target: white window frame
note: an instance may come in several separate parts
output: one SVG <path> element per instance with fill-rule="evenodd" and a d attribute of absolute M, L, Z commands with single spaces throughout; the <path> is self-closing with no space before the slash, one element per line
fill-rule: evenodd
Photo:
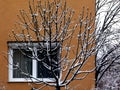
<path fill-rule="evenodd" d="M 33 63 L 32 70 L 32 77 L 34 78 L 13 78 L 13 57 L 12 59 L 13 55 L 13 49 L 18 49 L 18 46 L 21 46 L 22 48 L 23 44 L 26 44 L 24 43 L 20 43 L 12 42 L 8 42 L 8 53 L 9 51 L 8 55 L 8 59 L 9 63 L 8 68 L 8 82 L 36 82 L 40 81 L 49 82 L 55 82 L 54 78 L 37 78 L 37 61 L 36 60 L 32 60 L 32 65 Z M 34 43 L 34 48 L 36 49 L 38 44 L 39 43 Z"/>

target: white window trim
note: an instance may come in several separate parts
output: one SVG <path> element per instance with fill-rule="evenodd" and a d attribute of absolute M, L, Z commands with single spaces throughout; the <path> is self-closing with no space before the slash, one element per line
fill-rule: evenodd
<path fill-rule="evenodd" d="M 9 43 L 8 44 L 9 48 L 8 49 L 8 53 L 9 51 L 8 55 L 8 59 L 9 63 L 8 68 L 8 82 L 37 82 L 41 81 L 48 82 L 54 82 L 55 81 L 54 78 L 37 78 L 37 61 L 36 60 L 32 60 L 33 65 L 32 70 L 32 77 L 34 78 L 13 78 L 13 57 L 12 59 L 13 55 L 13 49 L 17 49 L 19 44 L 21 46 L 23 46 L 21 45 L 25 43 Z M 37 45 L 33 46 L 36 47 L 36 46 Z"/>

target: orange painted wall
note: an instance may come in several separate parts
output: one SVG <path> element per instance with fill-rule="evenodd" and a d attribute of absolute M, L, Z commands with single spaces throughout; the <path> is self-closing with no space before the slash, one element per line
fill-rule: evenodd
<path fill-rule="evenodd" d="M 17 16 L 15 15 L 19 14 L 19 10 L 23 9 L 27 10 L 28 8 L 28 0 L 0 0 L 0 90 L 1 88 L 2 87 L 7 89 L 4 90 L 31 90 L 31 88 L 28 83 L 12 83 L 8 82 L 8 68 L 7 63 L 8 65 L 7 58 L 7 43 L 6 43 L 9 39 L 9 37 L 8 36 L 12 29 L 13 27 L 14 29 L 14 23 L 16 22 L 17 18 Z M 94 13 L 95 9 L 95 0 L 67 0 L 68 6 L 73 8 L 75 11 L 77 16 L 78 12 L 79 13 L 83 6 L 87 7 L 88 8 Z M 91 90 L 91 89 L 94 85 L 94 73 L 93 73 L 89 75 L 88 76 L 85 80 L 81 81 L 76 81 L 71 85 L 75 86 L 73 85 L 78 85 L 78 88 L 74 89 L 77 90 Z M 50 90 L 50 88 L 46 88 L 46 90 Z M 53 88 L 52 90 L 54 90 Z"/>

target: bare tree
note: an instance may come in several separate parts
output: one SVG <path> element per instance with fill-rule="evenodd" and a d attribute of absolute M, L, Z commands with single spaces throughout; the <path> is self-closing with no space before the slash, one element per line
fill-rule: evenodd
<path fill-rule="evenodd" d="M 33 76 L 29 70 L 28 67 L 22 68 L 18 62 L 10 63 L 10 64 L 14 66 L 14 69 L 21 73 L 23 76 L 21 77 L 27 78 L 29 77 L 31 81 L 36 82 L 36 81 L 43 85 L 43 87 L 38 88 L 40 89 L 47 85 L 56 87 L 56 90 L 60 90 L 60 87 L 64 87 L 69 90 L 69 85 L 72 81 L 77 80 L 83 80 L 88 74 L 92 72 L 96 69 L 96 84 L 99 85 L 99 82 L 105 73 L 119 58 L 119 54 L 116 54 L 116 51 L 119 47 L 119 37 L 118 39 L 119 34 L 118 30 L 113 31 L 113 30 L 119 22 L 119 11 L 120 9 L 119 0 L 114 1 L 108 0 L 97 0 L 96 3 L 96 25 L 94 25 L 94 21 L 95 19 L 89 11 L 88 8 L 86 11 L 83 7 L 83 10 L 79 16 L 78 15 L 78 20 L 74 20 L 74 11 L 70 8 L 68 8 L 66 3 L 64 0 L 63 2 L 58 0 L 58 1 L 51 2 L 47 1 L 43 3 L 44 2 L 38 1 L 37 3 L 33 1 L 29 3 L 29 12 L 27 12 L 23 10 L 20 11 L 20 15 L 18 15 L 19 22 L 15 25 L 16 28 L 12 32 L 12 36 L 10 36 L 11 40 L 9 43 L 8 41 L 9 47 L 15 47 L 24 55 L 40 64 L 39 69 L 39 74 L 38 76 L 43 79 L 39 79 Z M 97 56 L 96 65 L 96 67 L 94 67 L 94 60 L 90 58 L 95 56 L 96 55 Z M 50 80 L 45 81 L 44 77 L 45 74 L 49 74 L 49 76 L 45 76 Z M 11 52 L 9 54 L 14 60 L 15 58 Z M 41 72 L 46 71 L 48 72 L 43 73 Z M 32 52 L 32 55 L 31 53 L 27 52 Z M 27 64 L 24 65 L 28 66 Z"/>
<path fill-rule="evenodd" d="M 53 2 L 49 2 L 49 0 L 45 2 L 40 1 L 36 2 L 34 0 L 29 3 L 29 13 L 24 10 L 20 10 L 20 15 L 17 16 L 19 20 L 15 26 L 15 28 L 10 36 L 10 41 L 8 42 L 9 48 L 13 48 L 13 52 L 9 51 L 9 55 L 13 62 L 9 62 L 9 66 L 13 66 L 11 70 L 18 75 L 13 76 L 18 77 L 24 78 L 42 86 L 37 90 L 41 89 L 47 85 L 48 86 L 54 87 L 58 90 L 63 87 L 67 90 L 69 89 L 69 85 L 72 81 L 77 80 L 83 80 L 88 74 L 92 72 L 96 69 L 96 85 L 98 86 L 101 79 L 110 67 L 116 63 L 119 59 L 119 54 L 116 54 L 116 50 L 118 50 L 119 46 L 119 31 L 115 28 L 119 22 L 119 11 L 120 9 L 119 0 L 96 0 L 96 19 L 89 10 L 90 9 L 85 10 L 84 8 L 80 15 L 79 15 L 77 20 L 74 20 L 74 11 L 70 8 L 67 7 L 66 1 L 58 0 L 54 0 Z M 32 60 L 37 62 L 38 73 L 36 78 L 30 69 Z M 25 64 L 21 63 L 21 65 L 19 60 L 15 62 L 14 60 L 21 56 L 14 57 L 19 54 L 23 57 L 28 58 Z M 96 67 L 94 67 L 94 60 L 93 58 L 96 54 Z M 24 65 L 26 67 L 21 67 Z"/>
<path fill-rule="evenodd" d="M 47 85 L 51 86 L 56 88 L 56 90 L 60 90 L 61 87 L 63 87 L 67 90 L 69 89 L 69 85 L 72 81 L 77 80 L 83 80 L 87 75 L 95 70 L 94 63 L 94 57 L 97 49 L 101 45 L 95 46 L 96 40 L 96 36 L 94 28 L 94 18 L 88 8 L 86 11 L 84 8 L 80 15 L 79 15 L 77 20 L 74 20 L 73 15 L 74 15 L 74 11 L 70 8 L 67 7 L 67 5 L 66 1 L 58 0 L 54 0 L 53 2 L 49 2 L 49 0 L 45 0 L 47 1 L 45 2 L 40 1 L 36 2 L 33 0 L 29 3 L 29 13 L 24 10 L 20 10 L 20 15 L 18 15 L 19 22 L 15 25 L 15 29 L 12 30 L 12 34 L 10 36 L 10 41 L 8 42 L 9 48 L 15 48 L 14 52 L 9 52 L 9 56 L 14 60 L 15 58 L 17 60 L 19 56 L 15 57 L 15 56 L 21 53 L 29 60 L 33 59 L 31 60 L 37 61 L 39 68 L 38 66 L 39 71 L 38 75 L 41 79 L 34 77 L 29 69 L 28 65 L 30 65 L 30 62 L 25 64 L 26 67 L 22 67 L 19 62 L 14 62 L 10 63 L 9 61 L 10 67 L 12 64 L 13 72 L 23 75 L 20 77 L 28 78 L 33 82 L 42 85 L 38 90 L 42 88 Z M 44 78 L 46 74 L 50 74 L 46 77 L 48 78 L 47 82 Z M 17 54 L 14 55 L 15 51 Z M 14 77 L 19 77 L 15 75 Z"/>
<path fill-rule="evenodd" d="M 104 89 L 112 89 L 110 88 L 103 88 L 107 82 L 105 84 L 105 77 L 108 82 L 107 77 L 109 73 L 109 76 L 113 74 L 110 74 L 111 68 L 115 66 L 119 66 L 119 58 L 120 60 L 119 49 L 120 44 L 119 35 L 120 37 L 119 30 L 119 24 L 120 16 L 119 18 L 120 10 L 120 1 L 118 0 L 96 0 L 96 31 L 100 33 L 101 33 L 101 34 L 99 38 L 97 38 L 97 44 L 100 44 L 101 46 L 101 50 L 100 48 L 97 54 L 96 61 L 96 84 L 99 88 Z M 111 82 L 112 78 L 111 80 L 108 81 Z M 102 42 L 103 44 L 101 44 Z M 104 40 L 104 43 L 103 42 Z"/>

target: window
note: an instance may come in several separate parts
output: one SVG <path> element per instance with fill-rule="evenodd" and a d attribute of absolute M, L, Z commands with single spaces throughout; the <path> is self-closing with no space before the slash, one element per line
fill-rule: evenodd
<path fill-rule="evenodd" d="M 32 81 L 36 81 L 36 79 L 40 80 L 51 81 L 54 79 L 54 75 L 55 75 L 59 76 L 59 67 L 60 67 L 58 63 L 60 58 L 60 46 L 58 42 L 52 43 L 51 44 L 51 50 L 49 43 L 41 42 L 40 43 L 34 42 L 30 43 L 16 42 L 8 42 L 9 52 L 9 82 L 23 82 Z"/>

